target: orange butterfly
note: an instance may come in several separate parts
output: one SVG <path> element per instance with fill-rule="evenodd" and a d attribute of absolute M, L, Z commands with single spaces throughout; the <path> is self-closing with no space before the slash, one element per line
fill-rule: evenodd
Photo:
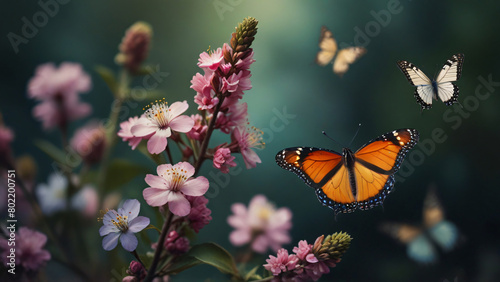
<path fill-rule="evenodd" d="M 369 142 L 354 153 L 348 148 L 343 148 L 342 155 L 334 151 L 310 147 L 293 147 L 282 150 L 276 156 L 276 161 L 279 166 L 296 174 L 309 186 L 314 188 L 320 202 L 334 210 L 335 214 L 353 212 L 357 209 L 366 210 L 381 204 L 386 197 L 392 190 L 395 182 L 394 175 L 398 170 L 407 152 L 419 141 L 419 133 L 414 129 L 399 129 L 385 134 Z"/>

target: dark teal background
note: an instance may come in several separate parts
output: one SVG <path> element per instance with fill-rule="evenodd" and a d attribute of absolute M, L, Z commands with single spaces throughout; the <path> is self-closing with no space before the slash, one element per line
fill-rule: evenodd
<path fill-rule="evenodd" d="M 81 98 L 93 105 L 93 118 L 102 119 L 108 116 L 113 98 L 94 70 L 95 65 L 102 65 L 118 70 L 113 60 L 126 29 L 139 19 L 150 23 L 155 34 L 147 63 L 169 74 L 157 87 L 169 102 L 186 100 L 190 103 L 189 114 L 195 113 L 194 91 L 189 88 L 192 76 L 201 70 L 196 66 L 199 53 L 228 42 L 236 24 L 249 15 L 259 20 L 259 30 L 253 45 L 256 62 L 251 66 L 253 87 L 242 99 L 248 103 L 251 124 L 264 130 L 267 147 L 258 153 L 262 161 L 255 169 L 246 170 L 239 155 L 236 173 L 223 180 L 207 161 L 200 172 L 220 188 L 217 194 L 213 185 L 209 192 L 213 220 L 197 237 L 198 242 L 214 241 L 235 253 L 227 238 L 231 229 L 226 222 L 232 203 L 241 202 L 247 204 L 254 195 L 262 193 L 279 207 L 288 206 L 293 212 L 292 244 L 285 246 L 289 251 L 302 238 L 312 243 L 319 235 L 342 231 L 348 232 L 355 239 L 342 261 L 323 281 L 453 281 L 494 281 L 500 278 L 500 221 L 499 158 L 500 86 L 492 87 L 488 98 L 476 99 L 480 77 L 500 82 L 499 63 L 499 5 L 486 1 L 400 1 L 399 10 L 383 26 L 375 21 L 373 14 L 386 9 L 390 1 L 139 1 L 71 1 L 59 7 L 59 11 L 15 53 L 7 37 L 10 32 L 22 35 L 23 17 L 31 21 L 41 6 L 34 1 L 11 1 L 4 3 L 1 13 L 0 110 L 6 124 L 14 130 L 16 137 L 13 146 L 16 155 L 31 154 L 36 158 L 39 167 L 38 180 L 45 183 L 50 170 L 50 159 L 33 145 L 33 139 L 48 139 L 59 145 L 58 132 L 44 132 L 30 114 L 35 102 L 27 99 L 26 84 L 40 63 L 69 61 L 81 63 L 92 77 L 93 90 Z M 342 151 L 340 146 L 320 134 L 323 129 L 341 144 L 348 144 L 360 122 L 362 126 L 351 147 L 355 150 L 369 140 L 394 129 L 407 127 L 419 130 L 421 143 L 436 145 L 429 155 L 418 144 L 405 162 L 399 176 L 405 176 L 380 208 L 335 217 L 332 211 L 319 203 L 313 191 L 292 174 L 281 169 L 274 163 L 274 156 L 282 148 L 294 146 L 316 146 Z M 378 231 L 379 224 L 390 220 L 418 224 L 421 220 L 422 203 L 428 188 L 433 182 L 436 186 L 448 219 L 456 224 L 461 234 L 458 246 L 452 252 L 440 254 L 440 263 L 428 266 L 416 264 L 407 257 L 405 247 Z M 432 109 L 422 113 L 413 96 L 414 91 L 396 65 L 397 60 L 408 59 L 430 76 L 435 75 L 451 54 L 465 53 L 464 73 L 458 83 L 463 113 L 453 112 L 458 107 L 447 107 L 437 100 Z M 332 73 L 331 66 L 319 67 L 314 62 L 321 25 L 327 25 L 339 43 L 353 44 L 357 31 L 374 24 L 380 28 L 364 45 L 369 50 L 341 79 Z M 209 279 L 215 281 L 223 277 L 210 267 L 199 267 L 173 278 L 174 281 Z M 147 185 L 139 178 L 121 189 L 123 197 L 136 197 L 143 203 L 142 210 L 149 210 L 140 194 Z M 153 166 L 137 152 L 133 152 L 121 141 L 113 153 Z M 447 138 L 441 143 L 431 143 L 433 130 L 441 131 Z M 145 101 L 133 107 L 121 118 L 140 114 Z M 224 134 L 215 134 L 211 146 L 230 141 Z M 293 116 L 285 125 L 276 113 L 284 111 Z M 132 257 L 121 249 L 118 254 L 127 262 Z M 100 244 L 96 224 L 95 236 L 87 240 Z M 74 123 L 74 129 L 87 120 Z M 58 269 L 57 263 L 51 262 L 52 269 Z M 264 256 L 254 261 L 264 263 Z M 479 94 L 489 92 L 483 87 Z M 410 164 L 415 172 L 408 173 Z M 133 85 L 142 86 L 138 79 Z"/>

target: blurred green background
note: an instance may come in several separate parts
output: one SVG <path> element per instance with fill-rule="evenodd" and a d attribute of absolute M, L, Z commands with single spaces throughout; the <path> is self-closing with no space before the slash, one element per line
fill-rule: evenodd
<path fill-rule="evenodd" d="M 47 139 L 59 145 L 58 132 L 44 132 L 30 114 L 35 103 L 27 98 L 26 85 L 40 63 L 69 61 L 81 63 L 92 77 L 93 90 L 81 98 L 93 105 L 93 118 L 102 119 L 108 116 L 113 97 L 94 69 L 99 64 L 118 70 L 113 60 L 126 29 L 139 19 L 150 23 L 154 32 L 153 44 L 147 63 L 169 74 L 158 86 L 168 101 L 187 100 L 190 104 L 189 114 L 195 113 L 194 91 L 189 88 L 192 76 L 200 70 L 196 65 L 199 54 L 210 46 L 214 49 L 229 41 L 235 25 L 249 15 L 259 20 L 259 30 L 253 45 L 256 61 L 251 68 L 253 89 L 246 93 L 243 100 L 248 103 L 251 124 L 262 129 L 267 146 L 259 154 L 263 163 L 250 170 L 243 169 L 226 179 L 213 177 L 218 172 L 206 161 L 201 173 L 220 187 L 218 193 L 213 185 L 209 192 L 213 220 L 197 237 L 198 242 L 213 241 L 236 253 L 227 238 L 231 229 L 226 222 L 232 203 L 239 202 L 247 204 L 254 195 L 262 193 L 279 207 L 289 207 L 293 213 L 292 244 L 284 247 L 290 250 L 302 239 L 312 242 L 321 234 L 345 231 L 355 237 L 342 262 L 321 280 L 352 281 L 445 281 L 498 281 L 500 277 L 500 213 L 499 160 L 500 85 L 492 86 L 489 97 L 482 99 L 475 98 L 481 77 L 500 82 L 498 42 L 500 4 L 487 1 L 473 2 L 459 1 L 262 1 L 221 0 L 189 1 L 68 1 L 24 44 L 19 44 L 17 54 L 6 36 L 10 32 L 22 35 L 23 16 L 32 21 L 33 15 L 43 9 L 34 1 L 8 1 L 0 12 L 2 41 L 0 74 L 1 96 L 0 110 L 6 124 L 15 130 L 15 155 L 32 154 L 39 166 L 38 181 L 46 182 L 51 160 L 33 145 L 33 139 Z M 335 217 L 332 211 L 319 203 L 313 191 L 294 175 L 278 167 L 273 159 L 277 151 L 290 146 L 315 146 L 341 151 L 341 147 L 321 134 L 322 129 L 343 144 L 349 143 L 360 122 L 363 126 L 351 147 L 355 150 L 369 140 L 397 128 L 415 128 L 421 132 L 420 140 L 431 140 L 433 130 L 441 129 L 448 138 L 427 155 L 417 153 L 404 162 L 413 165 L 414 172 L 401 171 L 405 176 L 381 207 Z M 422 217 L 422 202 L 431 183 L 436 186 L 448 219 L 457 225 L 461 236 L 455 251 L 440 254 L 440 261 L 432 265 L 418 265 L 407 257 L 405 247 L 378 231 L 381 222 L 392 221 L 420 224 Z M 464 107 L 461 114 L 437 100 L 431 110 L 422 113 L 413 96 L 413 90 L 395 64 L 397 60 L 410 60 L 430 76 L 435 75 L 450 56 L 460 52 L 466 54 L 462 77 L 457 84 L 460 88 L 459 101 Z M 320 67 L 314 63 L 321 25 L 327 25 L 339 43 L 353 44 L 360 30 L 366 33 L 366 27 L 372 25 L 365 42 L 361 42 L 369 51 L 341 79 L 332 73 L 331 66 Z M 195 280 L 215 281 L 224 277 L 210 267 L 201 266 L 176 277 L 174 281 Z M 146 185 L 141 177 L 121 189 L 123 197 L 137 197 L 143 204 L 142 210 L 149 209 L 140 195 Z M 113 153 L 149 164 L 138 152 L 133 152 L 121 141 Z M 377 23 L 373 13 L 388 9 L 388 4 L 398 8 L 386 22 Z M 284 110 L 290 115 L 287 124 L 273 122 Z M 215 134 L 211 146 L 228 141 L 227 135 Z M 142 105 L 130 106 L 130 116 L 141 114 Z M 121 249 L 118 253 L 126 262 L 133 258 Z M 96 223 L 95 234 L 89 241 L 100 244 Z M 86 120 L 73 123 L 73 129 L 84 124 Z M 242 158 L 237 156 L 238 165 L 243 165 Z M 481 88 L 480 93 L 485 95 L 488 88 Z M 112 277 L 111 270 L 102 277 Z M 414 151 L 424 152 L 418 145 Z"/>

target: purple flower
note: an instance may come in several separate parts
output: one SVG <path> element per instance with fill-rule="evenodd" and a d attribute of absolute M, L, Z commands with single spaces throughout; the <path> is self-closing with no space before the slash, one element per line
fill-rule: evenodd
<path fill-rule="evenodd" d="M 29 271 L 37 271 L 44 266 L 47 261 L 51 259 L 50 253 L 46 250 L 42 250 L 47 240 L 46 235 L 37 231 L 24 227 L 20 227 L 16 235 L 16 243 L 15 247 L 16 253 L 16 265 L 20 265 Z M 12 247 L 7 240 L 2 237 L 0 240 L 0 252 L 2 261 L 5 265 L 11 261 L 7 256 L 9 254 Z"/>
<path fill-rule="evenodd" d="M 189 106 L 186 101 L 174 103 L 169 107 L 165 101 L 154 104 L 144 113 L 145 117 L 141 117 L 131 129 L 131 132 L 134 136 L 139 137 L 149 138 L 147 145 L 148 151 L 152 154 L 158 154 L 164 151 L 167 145 L 167 138 L 171 136 L 171 130 L 184 133 L 190 131 L 194 125 L 194 121 L 191 117 L 181 114 L 187 110 Z"/>
<path fill-rule="evenodd" d="M 266 260 L 267 264 L 262 265 L 268 270 L 271 271 L 274 276 L 276 276 L 283 272 L 291 271 L 295 269 L 298 261 L 297 255 L 289 255 L 287 249 L 280 249 L 277 253 L 277 257 L 270 255 L 269 259 Z"/>
<path fill-rule="evenodd" d="M 157 175 L 148 174 L 145 179 L 146 183 L 152 187 L 146 188 L 143 192 L 144 199 L 151 206 L 162 206 L 168 203 L 168 207 L 173 214 L 180 216 L 185 216 L 190 213 L 191 205 L 185 196 L 201 196 L 205 194 L 209 187 L 209 182 L 205 177 L 201 176 L 196 178 L 192 178 L 195 172 L 194 167 L 187 162 L 181 162 L 174 165 L 168 164 L 161 165 L 157 167 Z"/>
<path fill-rule="evenodd" d="M 130 252 L 134 251 L 137 247 L 138 241 L 134 234 L 141 231 L 149 225 L 150 219 L 143 216 L 138 216 L 140 209 L 140 204 L 138 200 L 134 199 L 130 199 L 125 201 L 122 207 L 117 210 L 119 211 L 111 210 L 106 213 L 103 218 L 103 226 L 99 229 L 100 236 L 104 236 L 102 244 L 104 250 L 109 251 L 116 247 L 119 239 L 124 249 Z"/>
<path fill-rule="evenodd" d="M 249 243 L 254 251 L 260 253 L 265 253 L 269 247 L 276 252 L 282 245 L 291 242 L 289 231 L 292 225 L 291 221 L 292 215 L 291 211 L 287 208 L 281 208 L 277 209 L 270 203 L 269 203 L 264 195 L 256 195 L 250 202 L 248 209 L 241 203 L 233 204 L 231 208 L 234 214 L 228 217 L 228 224 L 237 229 L 230 233 L 230 242 L 236 246 L 240 246 Z"/>
<path fill-rule="evenodd" d="M 235 157 L 231 155 L 231 151 L 229 148 L 219 147 L 216 151 L 213 158 L 213 166 L 218 169 L 223 173 L 228 173 L 229 171 L 229 167 L 234 167 L 237 165 L 234 161 Z"/>
<path fill-rule="evenodd" d="M 190 225 L 193 230 L 197 233 L 206 225 L 212 220 L 211 214 L 211 210 L 206 206 L 209 200 L 202 196 L 186 196 L 186 197 L 190 203 L 191 207 L 191 211 L 187 217 Z"/>

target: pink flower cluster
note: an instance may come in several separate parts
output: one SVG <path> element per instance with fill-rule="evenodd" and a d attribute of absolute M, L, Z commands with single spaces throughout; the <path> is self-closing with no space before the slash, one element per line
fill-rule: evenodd
<path fill-rule="evenodd" d="M 47 261 L 51 259 L 50 253 L 46 250 L 42 249 L 47 241 L 47 236 L 44 234 L 26 227 L 20 227 L 15 237 L 16 238 L 15 253 L 15 258 L 14 262 L 18 267 L 21 266 L 26 271 L 37 271 L 46 264 Z M 8 240 L 0 237 L 0 249 L 1 259 L 5 266 L 12 262 L 8 257 L 12 248 Z"/>
<path fill-rule="evenodd" d="M 270 258 L 266 260 L 267 264 L 262 265 L 275 276 L 280 277 L 279 281 L 317 281 L 323 274 L 327 274 L 330 272 L 330 268 L 335 267 L 338 260 L 329 259 L 325 260 L 319 260 L 313 252 L 313 245 L 308 244 L 306 240 L 301 240 L 298 245 L 299 246 L 293 248 L 294 254 L 288 254 L 287 249 L 279 249 L 276 257 L 270 254 Z M 315 246 L 320 244 L 323 239 L 323 235 L 316 239 Z"/>
<path fill-rule="evenodd" d="M 79 64 L 66 62 L 61 64 L 58 69 L 51 63 L 41 65 L 36 69 L 34 77 L 29 81 L 28 88 L 28 96 L 41 102 L 33 109 L 33 115 L 42 122 L 45 129 L 51 129 L 57 127 L 64 128 L 68 122 L 82 118 L 91 113 L 91 106 L 86 103 L 82 103 L 79 99 L 79 94 L 90 91 L 91 85 L 91 80 L 89 75 L 85 73 Z"/>
<path fill-rule="evenodd" d="M 264 195 L 256 195 L 250 202 L 248 208 L 241 203 L 236 203 L 232 205 L 231 209 L 234 214 L 228 217 L 228 224 L 237 229 L 231 232 L 229 239 L 231 243 L 236 246 L 250 244 L 252 249 L 258 253 L 265 253 L 270 248 L 276 252 L 284 244 L 290 243 L 291 239 L 289 233 L 292 225 L 291 221 L 292 215 L 291 211 L 287 208 L 281 208 L 277 209 L 270 203 Z"/>

